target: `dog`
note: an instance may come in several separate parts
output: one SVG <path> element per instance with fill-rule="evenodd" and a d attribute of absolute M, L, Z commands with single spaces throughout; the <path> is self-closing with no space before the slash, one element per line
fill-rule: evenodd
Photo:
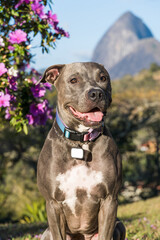
<path fill-rule="evenodd" d="M 57 101 L 56 118 L 50 131 L 46 139 L 38 160 L 37 175 L 37 181 L 39 190 L 45 198 L 48 222 L 49 226 L 43 234 L 40 240 L 112 240 L 125 240 L 125 228 L 122 222 L 117 219 L 117 196 L 121 187 L 122 179 L 122 168 L 121 157 L 117 147 L 109 131 L 104 125 L 104 117 L 112 101 L 111 94 L 111 86 L 110 77 L 107 71 L 102 65 L 92 62 L 64 64 L 50 66 L 44 73 L 43 77 L 38 83 L 47 81 L 55 86 L 57 90 Z"/>

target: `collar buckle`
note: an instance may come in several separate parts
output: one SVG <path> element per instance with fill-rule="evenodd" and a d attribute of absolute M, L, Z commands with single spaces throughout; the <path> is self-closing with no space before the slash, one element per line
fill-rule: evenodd
<path fill-rule="evenodd" d="M 73 130 L 69 129 L 65 127 L 64 132 L 64 136 L 69 139 L 74 141 L 78 141 L 83 142 L 84 140 L 84 136 L 87 132 L 80 133 Z"/>

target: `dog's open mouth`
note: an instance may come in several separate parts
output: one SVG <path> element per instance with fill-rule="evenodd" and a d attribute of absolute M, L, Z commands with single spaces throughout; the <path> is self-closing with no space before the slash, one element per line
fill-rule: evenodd
<path fill-rule="evenodd" d="M 99 108 L 95 108 L 88 112 L 80 112 L 75 109 L 74 108 L 70 106 L 69 108 L 73 115 L 77 118 L 83 121 L 90 122 L 101 122 L 103 118 L 104 114 L 101 112 Z"/>

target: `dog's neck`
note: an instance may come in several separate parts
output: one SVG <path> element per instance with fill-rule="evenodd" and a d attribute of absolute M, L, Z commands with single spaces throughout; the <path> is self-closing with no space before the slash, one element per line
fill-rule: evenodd
<path fill-rule="evenodd" d="M 59 115 L 58 110 L 57 108 L 56 110 L 56 121 L 58 125 L 58 126 L 64 134 L 64 137 L 71 140 L 76 141 L 84 142 L 91 141 L 95 140 L 97 138 L 103 133 L 104 123 L 103 121 L 102 124 L 100 127 L 94 129 L 90 128 L 84 128 L 86 126 L 81 125 L 79 126 L 79 130 L 81 131 L 75 131 L 71 129 L 68 128 Z M 81 127 L 83 126 L 83 128 Z M 83 133 L 82 131 L 83 130 Z M 87 131 L 84 131 L 85 130 Z"/>

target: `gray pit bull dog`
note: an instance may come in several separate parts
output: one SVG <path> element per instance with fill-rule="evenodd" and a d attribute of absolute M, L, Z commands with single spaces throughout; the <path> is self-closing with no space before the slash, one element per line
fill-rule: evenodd
<path fill-rule="evenodd" d="M 103 66 L 92 62 L 86 63 L 75 63 L 63 65 L 55 65 L 48 68 L 40 81 L 47 81 L 55 85 L 58 95 L 56 118 L 43 146 L 38 162 L 38 185 L 39 189 L 46 201 L 46 207 L 49 227 L 42 235 L 42 240 L 112 240 L 125 240 L 125 227 L 117 218 L 117 197 L 122 181 L 122 167 L 120 154 L 114 141 L 108 130 L 104 125 L 104 117 L 111 102 L 111 86 L 109 74 Z"/>

